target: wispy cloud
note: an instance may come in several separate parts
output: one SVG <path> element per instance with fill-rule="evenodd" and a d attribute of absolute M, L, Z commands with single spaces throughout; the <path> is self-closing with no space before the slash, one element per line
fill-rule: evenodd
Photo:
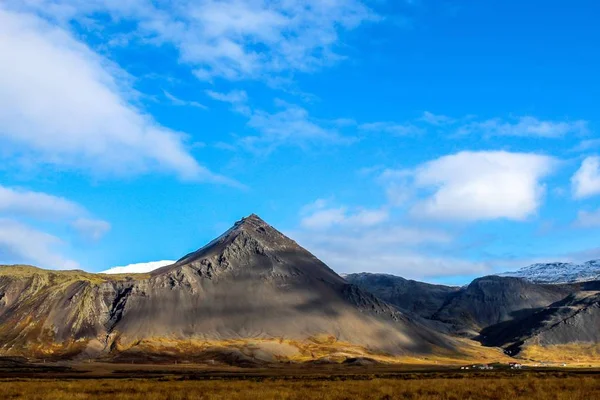
<path fill-rule="evenodd" d="M 600 149 L 600 139 L 596 138 L 597 139 L 589 139 L 583 140 L 576 146 L 572 149 L 573 151 L 578 152 L 584 152 L 590 150 L 595 150 Z"/>
<path fill-rule="evenodd" d="M 81 237 L 93 240 L 99 240 L 112 229 L 110 223 L 101 219 L 96 218 L 83 206 L 65 198 L 41 192 L 32 191 L 20 188 L 11 188 L 0 185 L 0 225 L 5 224 L 0 231 L 0 262 L 33 262 L 40 266 L 55 268 L 71 268 L 77 265 L 74 261 L 60 255 L 59 249 L 67 244 L 54 235 L 41 231 L 31 226 L 32 223 L 43 223 L 43 225 L 62 226 L 68 226 L 75 230 Z M 40 243 L 29 243 L 36 240 Z"/>
<path fill-rule="evenodd" d="M 307 110 L 299 106 L 287 103 L 279 103 L 279 110 L 274 112 L 259 111 L 255 111 L 250 118 L 248 122 L 248 126 L 260 132 L 261 136 L 257 137 L 249 137 L 245 139 L 248 144 L 255 145 L 264 142 L 272 144 L 296 144 L 298 145 L 313 144 L 321 142 L 338 143 L 350 143 L 352 140 L 343 136 L 332 126 L 323 126 L 328 124 L 331 125 L 329 121 L 320 121 L 311 117 Z"/>
<path fill-rule="evenodd" d="M 247 116 L 251 115 L 252 112 L 248 104 L 248 96 L 246 92 L 242 90 L 234 90 L 226 93 L 207 90 L 206 94 L 213 99 L 218 101 L 227 103 L 231 105 L 232 110 L 240 114 Z"/>
<path fill-rule="evenodd" d="M 97 219 L 93 219 L 80 217 L 72 222 L 72 226 L 83 236 L 89 239 L 94 240 L 98 240 L 102 238 L 111 228 L 110 223 L 102 220 Z"/>
<path fill-rule="evenodd" d="M 587 228 L 593 228 L 600 227 L 600 209 L 595 210 L 591 211 L 580 210 L 577 215 L 577 218 L 574 224 L 576 227 Z"/>
<path fill-rule="evenodd" d="M 525 116 L 508 120 L 497 118 L 480 121 L 469 122 L 460 126 L 456 131 L 458 135 L 467 135 L 476 134 L 486 136 L 508 136 L 527 137 L 550 138 L 559 138 L 569 134 L 578 135 L 584 135 L 588 133 L 588 125 L 587 121 L 579 120 L 570 122 L 568 121 L 559 121 L 541 120 L 532 116 Z"/>
<path fill-rule="evenodd" d="M 62 197 L 55 196 L 40 192 L 30 191 L 25 189 L 15 188 L 11 188 L 0 185 L 0 213 L 6 213 L 12 215 L 18 215 L 44 219 L 55 219 L 72 218 L 86 213 L 85 209 L 78 204 Z"/>
<path fill-rule="evenodd" d="M 389 216 L 388 210 L 384 209 L 367 209 L 361 208 L 352 210 L 345 206 L 330 206 L 327 201 L 320 199 L 308 206 L 304 206 L 303 215 L 301 222 L 301 226 L 308 229 L 322 230 L 337 226 L 348 227 L 352 228 L 359 227 L 366 227 L 378 225 L 388 220 Z"/>
<path fill-rule="evenodd" d="M 308 249 L 339 273 L 365 272 L 390 273 L 413 279 L 429 279 L 447 276 L 472 275 L 484 273 L 490 269 L 489 264 L 457 258 L 447 251 L 456 247 L 456 235 L 440 230 L 423 226 L 412 226 L 403 221 L 393 217 L 387 207 L 374 208 L 350 207 L 336 204 L 330 199 L 319 199 L 301 208 L 299 213 L 300 225 L 296 231 L 288 232 L 290 236 Z"/>
<path fill-rule="evenodd" d="M 70 269 L 77 268 L 79 265 L 76 261 L 66 258 L 59 254 L 57 249 L 65 244 L 57 237 L 37 230 L 26 225 L 10 219 L 0 218 L 0 259 L 5 263 L 29 263 L 39 266 L 56 269 Z"/>
<path fill-rule="evenodd" d="M 173 105 L 178 106 L 187 106 L 199 108 L 205 110 L 209 109 L 204 105 L 198 102 L 194 101 L 190 101 L 181 99 L 166 91 L 163 91 L 163 92 L 165 96 Z"/>
<path fill-rule="evenodd" d="M 600 156 L 590 156 L 584 159 L 580 167 L 572 177 L 571 179 L 573 195 L 575 198 L 580 199 L 600 195 Z"/>
<path fill-rule="evenodd" d="M 248 104 L 248 97 L 245 91 L 234 91 L 226 93 L 208 91 L 207 95 L 216 100 L 230 104 L 233 110 L 247 118 L 247 127 L 255 131 L 256 135 L 245 136 L 239 140 L 240 144 L 251 150 L 271 150 L 283 145 L 300 146 L 317 145 L 321 143 L 348 144 L 355 140 L 351 137 L 345 136 L 339 131 L 337 120 L 325 120 L 312 117 L 306 109 L 297 105 L 278 100 L 275 101 L 275 111 L 268 111 L 251 108 Z"/>
<path fill-rule="evenodd" d="M 68 32 L 31 15 L 7 11 L 0 8 L 0 63 L 2 70 L 0 77 L 0 140 L 6 154 L 26 154 L 38 163 L 48 163 L 64 168 L 74 168 L 98 174 L 128 175 L 156 171 L 170 172 L 187 179 L 229 183 L 228 179 L 213 173 L 198 163 L 186 148 L 186 136 L 163 127 L 127 100 L 132 91 L 121 78 L 125 73 L 78 41 Z"/>
<path fill-rule="evenodd" d="M 363 131 L 378 133 L 384 133 L 399 136 L 415 135 L 424 133 L 425 129 L 414 125 L 410 123 L 399 123 L 387 121 L 378 121 L 380 122 L 365 123 L 359 125 L 359 129 Z"/>
<path fill-rule="evenodd" d="M 149 3 L 142 0 L 131 0 L 124 2 L 105 0 L 92 1 L 78 0 L 45 0 L 26 2 L 9 0 L 8 4 L 21 9 L 28 9 L 59 20 L 93 20 L 108 14 L 115 20 L 125 20 L 134 23 L 136 27 L 135 36 L 147 44 L 171 44 L 179 51 L 181 61 L 191 66 L 198 78 L 204 80 L 223 78 L 231 80 L 248 79 L 270 80 L 273 76 L 290 74 L 297 71 L 310 72 L 337 62 L 344 58 L 339 52 L 340 33 L 354 29 L 363 23 L 379 19 L 363 2 L 356 0 L 323 1 L 319 0 L 273 2 L 232 0 L 205 0 L 175 3 L 169 2 Z"/>
<path fill-rule="evenodd" d="M 110 230 L 110 223 L 99 219 L 93 218 L 91 214 L 86 208 L 79 204 L 65 198 L 41 192 L 32 191 L 20 188 L 11 188 L 0 185 L 0 215 L 8 216 L 11 218 L 19 218 L 24 217 L 36 220 L 47 220 L 55 222 L 59 221 L 71 221 L 70 224 L 79 231 L 86 233 L 93 230 L 94 232 L 91 236 L 98 239 Z"/>
<path fill-rule="evenodd" d="M 456 122 L 457 120 L 447 116 L 443 115 L 438 115 L 428 111 L 425 111 L 420 119 L 422 121 L 428 124 L 436 126 L 441 126 L 450 125 Z"/>
<path fill-rule="evenodd" d="M 396 222 L 379 225 L 364 226 L 354 229 L 339 229 L 335 226 L 318 230 L 306 229 L 290 232 L 289 235 L 338 272 L 343 273 L 364 272 L 389 273 L 413 279 L 427 280 L 448 276 L 481 275 L 492 269 L 487 263 L 467 260 L 453 257 L 442 250 L 447 247 L 451 247 L 454 240 L 453 235 L 437 230 L 404 226 Z"/>

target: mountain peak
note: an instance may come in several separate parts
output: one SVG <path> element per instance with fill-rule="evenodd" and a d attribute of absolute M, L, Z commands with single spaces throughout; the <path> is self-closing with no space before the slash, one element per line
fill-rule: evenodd
<path fill-rule="evenodd" d="M 262 219 L 256 214 L 253 213 L 249 215 L 236 222 L 232 228 L 233 229 L 240 227 L 248 226 L 253 228 L 266 227 L 272 227 Z"/>
<path fill-rule="evenodd" d="M 271 253 L 275 251 L 292 251 L 305 250 L 300 248 L 297 243 L 287 237 L 263 220 L 256 214 L 252 214 L 239 220 L 229 229 L 219 236 L 204 246 L 178 260 L 176 264 L 181 265 L 217 254 L 221 254 L 228 249 L 240 255 L 248 253 L 257 253 L 262 254 Z"/>

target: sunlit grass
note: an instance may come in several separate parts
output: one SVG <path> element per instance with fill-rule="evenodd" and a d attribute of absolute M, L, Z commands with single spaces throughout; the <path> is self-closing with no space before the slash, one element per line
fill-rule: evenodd
<path fill-rule="evenodd" d="M 526 346 L 519 355 L 519 357 L 527 360 L 544 361 L 554 363 L 565 363 L 569 365 L 597 365 L 600 361 L 600 344 L 596 343 L 574 343 L 569 344 L 546 346 Z"/>
<path fill-rule="evenodd" d="M 132 399 L 147 400 L 170 399 L 174 400 L 195 399 L 215 400 L 220 399 L 251 399 L 272 400 L 320 398 L 325 400 L 342 399 L 408 399 L 419 400 L 432 399 L 457 400 L 478 399 L 487 400 L 522 399 L 585 400 L 600 398 L 600 379 L 588 376 L 576 377 L 546 377 L 524 375 L 515 377 L 466 377 L 402 380 L 396 379 L 348 380 L 312 380 L 304 379 L 284 380 L 280 379 L 250 380 L 169 381 L 134 379 L 50 380 L 0 381 L 0 399 L 45 399 L 58 400 L 95 399 Z"/>

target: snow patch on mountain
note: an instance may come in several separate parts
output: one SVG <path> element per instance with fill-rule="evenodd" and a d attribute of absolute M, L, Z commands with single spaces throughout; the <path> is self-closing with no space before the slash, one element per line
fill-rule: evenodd
<path fill-rule="evenodd" d="M 140 273 L 147 273 L 167 265 L 170 265 L 176 262 L 172 260 L 163 260 L 159 261 L 155 261 L 144 263 L 137 263 L 131 264 L 124 266 L 117 266 L 101 272 L 105 274 L 117 274 Z"/>
<path fill-rule="evenodd" d="M 586 282 L 587 281 L 600 280 L 600 260 L 593 260 L 580 264 L 565 262 L 543 263 L 536 263 L 512 272 L 507 272 L 497 275 L 523 278 L 532 282 L 539 283 L 548 283 L 552 284 Z"/>

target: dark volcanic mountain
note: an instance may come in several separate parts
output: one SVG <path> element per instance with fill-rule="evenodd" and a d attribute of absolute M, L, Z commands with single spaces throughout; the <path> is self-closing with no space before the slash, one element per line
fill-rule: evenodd
<path fill-rule="evenodd" d="M 495 324 L 520 317 L 524 317 L 557 301 L 561 300 L 578 289 L 577 285 L 544 285 L 531 283 L 523 279 L 493 276 L 486 276 L 475 280 L 466 287 L 449 297 L 447 301 L 431 318 L 451 324 L 468 335 L 475 335 L 482 329 Z"/>
<path fill-rule="evenodd" d="M 574 343 L 600 343 L 600 291 L 600 282 L 595 282 L 594 287 L 573 294 L 551 305 L 525 317 L 490 326 L 482 331 L 480 339 L 483 344 L 490 346 L 499 346 L 507 348 L 511 353 L 516 353 L 529 345 L 543 346 L 560 345 Z"/>
<path fill-rule="evenodd" d="M 284 340 L 303 341 L 324 339 L 349 343 L 375 351 L 382 351 L 394 354 L 428 353 L 441 348 L 450 349 L 450 339 L 426 327 L 406 313 L 347 282 L 306 250 L 267 224 L 254 214 L 240 221 L 221 236 L 197 251 L 187 255 L 174 264 L 145 275 L 113 276 L 72 271 L 47 271 L 29 267 L 0 267 L 0 353 L 25 355 L 73 357 L 79 355 L 94 357 L 120 357 L 124 354 L 169 354 L 174 356 L 185 347 L 191 352 L 218 348 L 223 341 L 257 339 L 278 339 L 283 347 Z"/>
<path fill-rule="evenodd" d="M 543 359 L 570 360 L 594 359 L 600 347 L 600 281 L 596 281 L 567 284 L 537 284 L 521 278 L 489 276 L 474 280 L 470 285 L 460 288 L 454 288 L 411 281 L 398 277 L 387 275 L 362 273 L 349 275 L 345 278 L 402 309 L 411 310 L 432 322 L 428 325 L 445 332 L 451 332 L 476 339 L 486 346 L 503 347 L 509 354 L 539 357 Z M 565 354 L 573 354 L 570 358 Z"/>
<path fill-rule="evenodd" d="M 348 275 L 346 279 L 403 310 L 408 310 L 425 318 L 445 324 L 450 331 L 470 337 L 477 337 L 482 330 L 496 325 L 525 320 L 533 314 L 580 291 L 594 287 L 594 282 L 563 285 L 536 284 L 523 279 L 507 277 L 489 276 L 476 279 L 469 285 L 461 288 L 427 284 L 389 275 L 361 273 Z M 439 324 L 435 327 L 442 329 Z M 491 343 L 488 339 L 485 343 Z"/>
<path fill-rule="evenodd" d="M 379 298 L 402 309 L 415 313 L 425 318 L 431 318 L 444 304 L 451 294 L 458 292 L 461 288 L 441 285 L 430 284 L 402 278 L 397 276 L 384 274 L 360 273 L 345 275 L 346 280 L 375 295 Z"/>

